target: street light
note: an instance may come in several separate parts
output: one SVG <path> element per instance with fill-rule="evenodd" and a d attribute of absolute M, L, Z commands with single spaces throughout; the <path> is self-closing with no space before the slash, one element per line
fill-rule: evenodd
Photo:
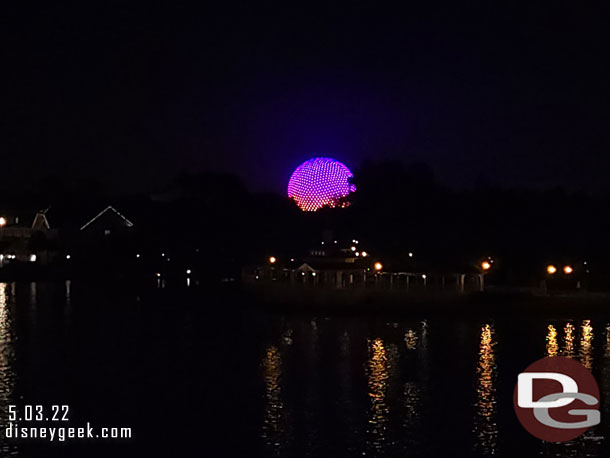
<path fill-rule="evenodd" d="M 269 262 L 272 264 L 276 263 L 277 260 L 276 257 L 272 256 L 270 257 L 269 258 Z"/>
<path fill-rule="evenodd" d="M 487 261 L 483 261 L 481 264 L 481 266 L 482 270 L 486 271 L 490 269 L 491 267 L 491 263 Z"/>
<path fill-rule="evenodd" d="M 557 268 L 553 265 L 548 265 L 546 270 L 548 274 L 552 275 L 556 273 L 557 272 Z"/>
<path fill-rule="evenodd" d="M 380 262 L 376 262 L 374 265 L 375 270 L 380 271 L 383 267 L 383 266 Z"/>
<path fill-rule="evenodd" d="M 573 268 L 571 266 L 567 265 L 565 266 L 564 266 L 563 270 L 566 275 L 569 275 L 573 273 Z"/>
<path fill-rule="evenodd" d="M 6 218 L 4 217 L 0 217 L 0 228 L 5 226 L 7 222 Z"/>

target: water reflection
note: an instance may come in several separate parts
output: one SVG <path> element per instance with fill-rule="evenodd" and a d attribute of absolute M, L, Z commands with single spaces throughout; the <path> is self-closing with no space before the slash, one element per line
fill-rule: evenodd
<path fill-rule="evenodd" d="M 475 425 L 474 431 L 476 438 L 475 449 L 484 455 L 491 455 L 495 454 L 497 449 L 498 431 L 496 420 L 496 410 L 497 408 L 496 391 L 497 368 L 494 350 L 495 343 L 494 338 L 494 330 L 491 325 L 487 324 L 481 330 L 479 350 L 479 356 L 477 368 L 477 395 Z"/>
<path fill-rule="evenodd" d="M 35 282 L 30 282 L 29 290 L 30 298 L 30 303 L 33 307 L 37 305 L 37 283 Z"/>
<path fill-rule="evenodd" d="M 548 331 L 546 339 L 546 351 L 548 357 L 553 357 L 557 356 L 559 351 L 559 347 L 557 337 L 557 332 L 556 328 L 552 325 L 548 325 Z"/>
<path fill-rule="evenodd" d="M 5 430 L 8 425 L 8 408 L 11 403 L 15 386 L 14 357 L 14 340 L 11 310 L 9 306 L 8 284 L 4 283 L 0 283 L 0 450 L 2 456 L 15 453 L 14 446 L 8 443 L 5 439 Z"/>
<path fill-rule="evenodd" d="M 582 364 L 591 371 L 593 367 L 593 350 L 594 330 L 590 320 L 583 320 L 580 327 L 580 337 L 577 343 L 575 336 L 575 326 L 569 322 L 564 325 L 563 347 L 560 355 L 573 358 L 577 356 Z M 598 426 L 585 432 L 583 436 L 564 443 L 543 443 L 543 456 L 555 457 L 574 456 L 600 456 L 600 447 L 604 437 L 600 435 L 601 431 Z M 605 400 L 610 392 L 608 385 L 610 372 L 604 363 L 599 366 L 602 377 L 598 379 L 602 395 L 602 403 L 604 412 L 608 412 L 608 404 Z M 547 356 L 556 356 L 556 349 L 557 333 L 553 325 L 549 325 L 547 337 Z M 606 336 L 605 357 L 610 358 L 610 333 L 606 327 Z M 578 342 L 578 350 L 575 349 Z"/>
<path fill-rule="evenodd" d="M 562 355 L 569 357 L 574 357 L 574 327 L 569 321 L 564 327 L 563 331 L 564 333 Z"/>
<path fill-rule="evenodd" d="M 592 369 L 593 363 L 593 348 L 592 344 L 594 336 L 593 329 L 590 320 L 584 320 L 581 326 L 581 334 L 579 354 L 580 356 L 580 361 L 583 365 L 589 369 Z"/>
<path fill-rule="evenodd" d="M 66 280 L 65 283 L 65 301 L 66 305 L 69 305 L 71 302 L 71 280 Z"/>
<path fill-rule="evenodd" d="M 270 451 L 272 456 L 281 456 L 283 447 L 284 431 L 284 404 L 282 400 L 281 378 L 282 376 L 282 365 L 281 356 L 278 348 L 274 346 L 269 346 L 266 351 L 263 361 L 263 373 L 265 388 L 265 398 L 263 428 L 263 438 Z"/>
<path fill-rule="evenodd" d="M 405 415 L 403 424 L 407 427 L 411 427 L 415 424 L 417 424 L 421 413 L 421 391 L 417 383 L 409 381 L 404 384 L 403 391 L 405 411 Z"/>
<path fill-rule="evenodd" d="M 606 358 L 610 358 L 610 324 L 606 325 L 606 342 L 604 351 L 604 355 Z"/>
<path fill-rule="evenodd" d="M 387 430 L 389 418 L 389 407 L 386 400 L 388 388 L 389 368 L 387 351 L 382 339 L 378 338 L 369 343 L 368 380 L 369 397 L 371 403 L 369 425 L 370 445 L 378 452 L 382 450 L 387 441 Z"/>
<path fill-rule="evenodd" d="M 406 346 L 407 350 L 415 350 L 417 346 L 418 341 L 418 337 L 416 332 L 412 329 L 408 329 L 405 333 L 404 339 Z"/>

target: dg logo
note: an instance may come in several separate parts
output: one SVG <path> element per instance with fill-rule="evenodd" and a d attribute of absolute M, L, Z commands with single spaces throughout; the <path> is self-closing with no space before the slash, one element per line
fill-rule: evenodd
<path fill-rule="evenodd" d="M 519 375 L 513 398 L 516 414 L 523 427 L 536 437 L 549 442 L 563 442 L 571 440 L 583 434 L 587 429 L 600 423 L 599 398 L 599 387 L 589 370 L 577 361 L 563 356 L 539 359 Z"/>

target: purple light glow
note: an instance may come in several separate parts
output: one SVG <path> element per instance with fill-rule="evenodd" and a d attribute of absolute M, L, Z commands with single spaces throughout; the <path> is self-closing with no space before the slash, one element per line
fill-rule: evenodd
<path fill-rule="evenodd" d="M 303 163 L 293 172 L 288 185 L 288 195 L 303 211 L 315 211 L 325 206 L 332 207 L 347 205 L 340 200 L 347 196 L 357 188 L 349 182 L 353 175 L 349 169 L 342 163 L 331 158 L 319 157 L 307 160 Z"/>

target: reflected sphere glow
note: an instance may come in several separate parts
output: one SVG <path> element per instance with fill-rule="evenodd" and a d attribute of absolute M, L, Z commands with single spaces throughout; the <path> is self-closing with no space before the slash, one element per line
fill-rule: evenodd
<path fill-rule="evenodd" d="M 356 190 L 355 186 L 349 182 L 353 177 L 352 172 L 342 163 L 331 158 L 323 157 L 317 157 L 308 160 L 298 166 L 291 176 L 288 186 L 288 197 L 294 200 L 297 205 L 304 211 L 316 211 L 323 207 L 345 206 L 346 202 L 341 200 Z"/>

